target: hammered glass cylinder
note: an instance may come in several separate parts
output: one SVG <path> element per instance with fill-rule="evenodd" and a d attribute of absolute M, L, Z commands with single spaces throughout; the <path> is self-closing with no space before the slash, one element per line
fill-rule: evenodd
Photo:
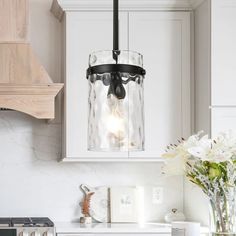
<path fill-rule="evenodd" d="M 111 73 L 105 73 L 103 74 L 96 74 L 90 75 L 88 79 L 89 87 L 88 105 L 89 109 L 88 120 L 88 150 L 93 151 L 140 151 L 144 150 L 144 105 L 143 76 L 126 73 L 120 73 L 123 82 L 123 86 L 126 92 L 126 95 L 124 99 L 118 99 L 116 96 L 109 94 L 109 85 L 112 78 Z M 103 64 L 115 64 L 112 51 L 100 51 L 91 54 L 89 58 L 89 65 L 90 67 Z M 136 52 L 122 51 L 121 52 L 118 58 L 118 64 L 128 64 L 142 67 L 143 65 L 142 55 Z"/>
<path fill-rule="evenodd" d="M 235 219 L 236 213 L 236 206 L 235 197 L 236 189 L 234 186 L 228 187 L 223 189 L 219 189 L 215 190 L 211 198 L 210 199 L 210 230 L 211 236 L 236 236 L 236 223 Z"/>

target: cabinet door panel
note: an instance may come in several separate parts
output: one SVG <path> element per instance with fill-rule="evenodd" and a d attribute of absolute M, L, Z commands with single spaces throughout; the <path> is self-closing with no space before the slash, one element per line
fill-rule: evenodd
<path fill-rule="evenodd" d="M 144 64 L 147 74 L 144 82 L 145 112 L 145 151 L 129 153 L 129 157 L 159 157 L 163 153 L 166 146 L 170 143 L 174 142 L 183 136 L 188 136 L 190 133 L 190 58 L 190 20 L 189 13 L 163 12 L 135 12 L 129 14 L 129 41 L 130 49 L 142 53 L 144 57 Z"/>
<path fill-rule="evenodd" d="M 169 233 L 163 233 L 147 234 L 129 234 L 131 233 L 127 234 L 120 233 L 116 234 L 98 233 L 96 234 L 57 234 L 57 236 L 138 236 L 136 235 L 143 236 L 153 236 L 151 235 L 155 236 L 153 235 L 164 236 L 171 236 L 171 234 Z"/>
<path fill-rule="evenodd" d="M 236 2 L 233 0 L 213 0 L 212 3 L 212 55 L 212 62 L 212 105 L 236 105 L 236 95 L 235 91 L 236 83 L 236 66 L 235 62 L 236 48 L 235 40 L 236 42 L 236 29 L 235 25 L 236 19 Z"/>
<path fill-rule="evenodd" d="M 211 132 L 213 137 L 221 132 L 226 132 L 224 131 L 233 130 L 235 133 L 236 131 L 236 107 L 232 108 L 233 107 L 224 107 L 220 108 L 212 108 L 212 123 Z"/>
<path fill-rule="evenodd" d="M 89 236 L 96 236 L 96 234 L 73 234 L 75 233 L 67 234 L 58 234 L 57 232 L 57 236 L 86 236 L 84 235 Z"/>
<path fill-rule="evenodd" d="M 65 106 L 64 141 L 64 156 L 70 158 L 97 158 L 128 157 L 128 153 L 124 152 L 116 152 L 110 153 L 104 152 L 91 152 L 87 151 L 87 137 L 88 103 L 88 84 L 86 80 L 86 70 L 88 67 L 89 54 L 94 51 L 103 50 L 112 50 L 112 12 L 68 12 L 66 15 L 66 54 L 65 58 L 66 62 L 65 75 L 66 79 L 65 84 Z M 121 33 L 120 44 L 122 49 L 127 49 L 127 31 L 128 27 L 127 22 L 128 13 L 120 13 L 120 21 Z"/>
<path fill-rule="evenodd" d="M 96 236 L 96 234 L 76 234 L 72 233 L 70 234 L 57 234 L 57 236 L 86 236 L 84 235 L 89 236 Z M 99 235 L 101 235 L 100 233 Z"/>

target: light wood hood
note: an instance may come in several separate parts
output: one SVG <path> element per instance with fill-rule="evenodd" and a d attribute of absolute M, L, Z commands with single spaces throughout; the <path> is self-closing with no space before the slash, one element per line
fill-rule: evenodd
<path fill-rule="evenodd" d="M 28 40 L 29 19 L 28 0 L 0 0 L 0 108 L 4 108 L 16 110 L 30 115 L 39 119 L 55 119 L 55 97 L 63 87 L 63 84 L 59 83 L 55 84 L 50 77 L 35 55 Z"/>

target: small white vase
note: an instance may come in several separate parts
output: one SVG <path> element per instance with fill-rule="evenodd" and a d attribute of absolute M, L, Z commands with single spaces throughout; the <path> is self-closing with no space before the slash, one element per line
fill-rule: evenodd
<path fill-rule="evenodd" d="M 169 213 L 165 215 L 165 220 L 167 223 L 171 223 L 175 221 L 184 221 L 185 219 L 185 217 L 183 213 L 178 211 L 177 209 L 171 209 L 173 210 Z"/>
<path fill-rule="evenodd" d="M 83 224 L 92 224 L 92 217 L 81 217 L 80 219 L 80 223 Z"/>

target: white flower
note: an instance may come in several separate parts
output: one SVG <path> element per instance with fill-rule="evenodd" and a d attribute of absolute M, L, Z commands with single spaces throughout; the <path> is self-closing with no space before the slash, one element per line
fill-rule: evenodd
<path fill-rule="evenodd" d="M 214 163 L 217 163 L 229 161 L 236 160 L 236 134 L 231 131 L 225 133 L 221 133 L 212 139 L 211 139 L 206 135 L 201 137 L 202 133 L 203 132 L 199 132 L 198 134 L 190 136 L 187 140 L 183 140 L 177 145 L 172 145 L 168 146 L 168 151 L 162 156 L 167 159 L 167 164 L 166 171 L 168 170 L 172 173 L 178 173 L 182 172 L 187 161 L 191 159 L 198 161 L 206 161 Z M 180 167 L 180 171 L 175 170 Z"/>
<path fill-rule="evenodd" d="M 189 147 L 187 151 L 193 156 L 199 158 L 203 160 L 205 159 L 209 151 L 211 150 L 212 142 L 208 137 L 207 135 L 205 136 L 204 136 L 195 143 L 195 146 Z"/>
<path fill-rule="evenodd" d="M 188 149 L 188 151 L 192 156 L 200 159 L 203 161 L 215 162 L 216 163 L 228 161 L 234 156 L 235 156 L 236 146 L 236 136 L 233 138 L 232 134 L 225 133 L 225 134 L 221 133 L 213 139 L 209 139 L 207 136 L 203 136 L 196 145 L 195 147 L 192 147 Z"/>
<path fill-rule="evenodd" d="M 212 143 L 210 139 L 208 139 L 205 135 L 202 139 L 201 138 L 197 144 L 196 142 L 196 145 L 192 147 L 188 148 L 188 152 L 194 157 L 201 158 L 199 159 L 205 160 L 206 160 L 206 159 L 208 155 L 211 150 Z"/>
<path fill-rule="evenodd" d="M 165 165 L 162 168 L 162 170 L 166 175 L 171 176 L 175 176 L 184 175 L 185 171 L 185 163 L 184 159 L 180 156 L 176 157 L 172 159 L 169 159 L 165 161 Z"/>

